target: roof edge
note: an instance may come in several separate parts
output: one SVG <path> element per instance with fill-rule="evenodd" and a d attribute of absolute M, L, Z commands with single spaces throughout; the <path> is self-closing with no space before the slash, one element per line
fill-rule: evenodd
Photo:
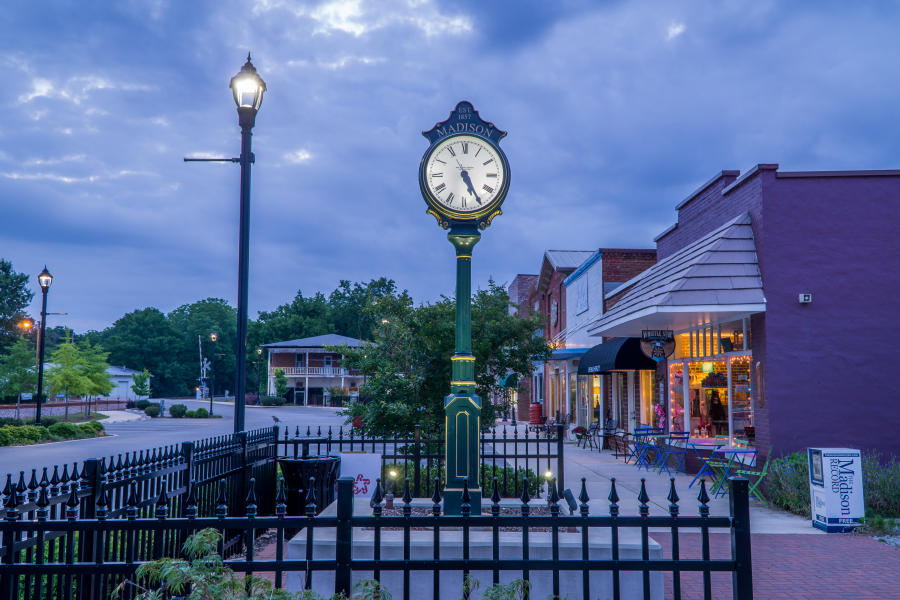
<path fill-rule="evenodd" d="M 884 177 L 900 176 L 900 170 L 859 170 L 837 171 L 780 171 L 776 173 L 776 178 L 804 178 L 827 177 Z"/>
<path fill-rule="evenodd" d="M 741 174 L 739 170 L 722 170 L 690 194 L 676 206 L 676 210 L 680 210 L 684 206 L 720 179 L 724 177 L 737 177 Z"/>
<path fill-rule="evenodd" d="M 728 186 L 722 190 L 721 194 L 724 196 L 745 183 L 751 179 L 756 175 L 764 171 L 777 171 L 779 166 L 777 163 L 759 163 L 752 168 L 737 179 Z"/>

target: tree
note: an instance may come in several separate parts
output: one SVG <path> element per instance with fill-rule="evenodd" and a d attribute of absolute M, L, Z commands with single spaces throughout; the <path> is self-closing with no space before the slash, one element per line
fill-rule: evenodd
<path fill-rule="evenodd" d="M 141 371 L 132 375 L 133 385 L 130 387 L 138 399 L 149 397 L 150 393 L 150 385 L 149 387 L 150 373 L 147 369 Z"/>
<path fill-rule="evenodd" d="M 80 396 L 87 394 L 92 384 L 91 380 L 86 375 L 78 347 L 70 341 L 62 344 L 51 356 L 50 361 L 54 365 L 47 370 L 47 381 L 49 385 L 51 395 L 63 393 L 66 397 L 73 396 Z"/>
<path fill-rule="evenodd" d="M 109 367 L 107 360 L 109 354 L 103 351 L 99 346 L 95 346 L 87 342 L 83 342 L 78 346 L 79 352 L 79 362 L 84 374 L 90 382 L 86 391 L 86 395 L 107 396 L 115 388 L 107 371 Z"/>
<path fill-rule="evenodd" d="M 164 397 L 182 395 L 196 385 L 198 355 L 196 334 L 192 340 L 179 338 L 167 316 L 156 308 L 150 307 L 128 313 L 116 321 L 111 327 L 100 333 L 92 332 L 84 337 L 101 345 L 109 354 L 109 363 L 137 370 L 146 370 L 153 373 L 153 393 Z M 187 354 L 182 346 L 188 343 L 193 351 L 190 362 L 183 364 L 179 359 Z"/>
<path fill-rule="evenodd" d="M 15 342 L 18 335 L 18 323 L 25 316 L 24 312 L 35 294 L 27 288 L 29 278 L 27 274 L 16 272 L 13 268 L 12 263 L 0 257 L 0 353 L 4 351 Z"/>
<path fill-rule="evenodd" d="M 5 356 L 0 357 L 0 397 L 16 396 L 22 393 L 34 393 L 37 382 L 37 375 L 35 367 L 35 354 L 34 349 L 25 338 L 19 338 L 9 349 Z"/>
<path fill-rule="evenodd" d="M 200 367 L 199 360 L 198 335 L 203 344 L 204 354 L 214 365 L 217 388 L 227 389 L 232 387 L 235 378 L 236 310 L 223 299 L 208 298 L 197 302 L 180 306 L 168 314 L 167 319 L 178 340 L 170 351 L 172 357 L 181 365 L 180 394 L 188 394 L 196 386 Z M 216 357 L 211 356 L 209 335 L 213 332 L 217 332 Z M 160 394 L 158 386 L 155 391 Z"/>
<path fill-rule="evenodd" d="M 274 381 L 275 393 L 277 397 L 282 398 L 286 396 L 288 388 L 288 383 L 287 378 L 283 369 L 276 369 L 274 373 Z"/>
<path fill-rule="evenodd" d="M 393 280 L 382 277 L 378 279 L 374 279 L 363 285 L 358 282 L 352 283 L 346 280 L 341 280 L 337 288 L 329 296 L 330 319 L 332 326 L 332 332 L 354 338 L 368 340 L 372 339 L 376 325 L 375 316 L 372 311 L 368 309 L 378 303 L 380 299 L 396 294 L 396 285 Z"/>
<path fill-rule="evenodd" d="M 443 398 L 450 392 L 450 358 L 455 350 L 455 300 L 445 297 L 439 302 L 415 306 L 406 292 L 379 299 L 370 309 L 376 321 L 374 345 L 360 348 L 340 347 L 334 349 L 345 355 L 344 365 L 359 370 L 368 377 L 361 390 L 364 399 L 350 406 L 350 415 L 361 417 L 365 428 L 374 432 L 389 431 L 403 434 L 411 432 L 417 423 L 432 431 L 441 428 L 443 421 Z M 538 333 L 542 326 L 539 318 L 510 315 L 507 291 L 490 281 L 487 288 L 474 293 L 472 309 L 473 353 L 476 359 L 476 391 L 482 398 L 482 423 L 493 423 L 494 408 L 490 401 L 491 395 L 499 390 L 499 380 L 510 371 L 525 377 L 530 373 L 532 361 L 545 359 L 549 354 L 547 343 Z"/>

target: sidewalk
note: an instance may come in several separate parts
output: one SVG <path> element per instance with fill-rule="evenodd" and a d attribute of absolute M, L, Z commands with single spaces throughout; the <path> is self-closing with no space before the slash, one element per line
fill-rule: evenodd
<path fill-rule="evenodd" d="M 627 464 L 621 459 L 615 459 L 613 452 L 586 449 L 567 443 L 565 447 L 565 484 L 577 498 L 580 491 L 581 477 L 586 478 L 587 491 L 594 505 L 604 506 L 610 489 L 610 479 L 615 476 L 621 515 L 638 515 L 638 503 L 637 498 L 640 488 L 641 478 L 645 478 L 651 516 L 668 516 L 670 476 L 664 472 L 658 476 L 655 470 L 638 469 L 633 462 Z M 750 503 L 751 533 L 826 535 L 813 527 L 808 519 L 782 511 L 770 509 L 751 496 Z M 684 516 L 698 516 L 699 479 L 692 488 L 688 487 L 694 475 L 675 474 L 675 488 L 679 498 L 680 514 Z M 715 499 L 708 486 L 710 514 L 714 516 L 729 515 L 729 502 L 727 494 Z"/>
<path fill-rule="evenodd" d="M 141 412 L 134 410 L 110 410 L 108 411 L 97 411 L 101 414 L 107 415 L 108 418 L 101 420 L 101 424 L 107 424 L 125 422 L 148 420 L 151 418 Z"/>

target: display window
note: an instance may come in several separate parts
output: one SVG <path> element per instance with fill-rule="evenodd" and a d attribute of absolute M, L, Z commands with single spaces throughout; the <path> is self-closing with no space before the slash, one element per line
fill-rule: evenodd
<path fill-rule="evenodd" d="M 670 431 L 685 431 L 684 386 L 683 363 L 680 361 L 669 365 L 669 388 L 670 408 L 669 412 L 670 424 Z"/>
<path fill-rule="evenodd" d="M 602 392 L 601 393 L 602 380 L 600 375 L 589 375 L 590 382 L 591 398 L 591 422 L 600 422 L 601 418 Z"/>

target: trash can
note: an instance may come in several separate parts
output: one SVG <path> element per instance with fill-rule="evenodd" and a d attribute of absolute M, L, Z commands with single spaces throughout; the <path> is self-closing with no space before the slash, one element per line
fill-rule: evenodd
<path fill-rule="evenodd" d="M 285 483 L 287 511 L 287 516 L 301 516 L 306 515 L 308 489 L 311 477 L 315 478 L 314 485 L 316 504 L 316 514 L 320 513 L 335 500 L 335 489 L 340 470 L 340 457 L 333 454 L 313 456 L 301 458 L 282 458 L 278 460 Z"/>

